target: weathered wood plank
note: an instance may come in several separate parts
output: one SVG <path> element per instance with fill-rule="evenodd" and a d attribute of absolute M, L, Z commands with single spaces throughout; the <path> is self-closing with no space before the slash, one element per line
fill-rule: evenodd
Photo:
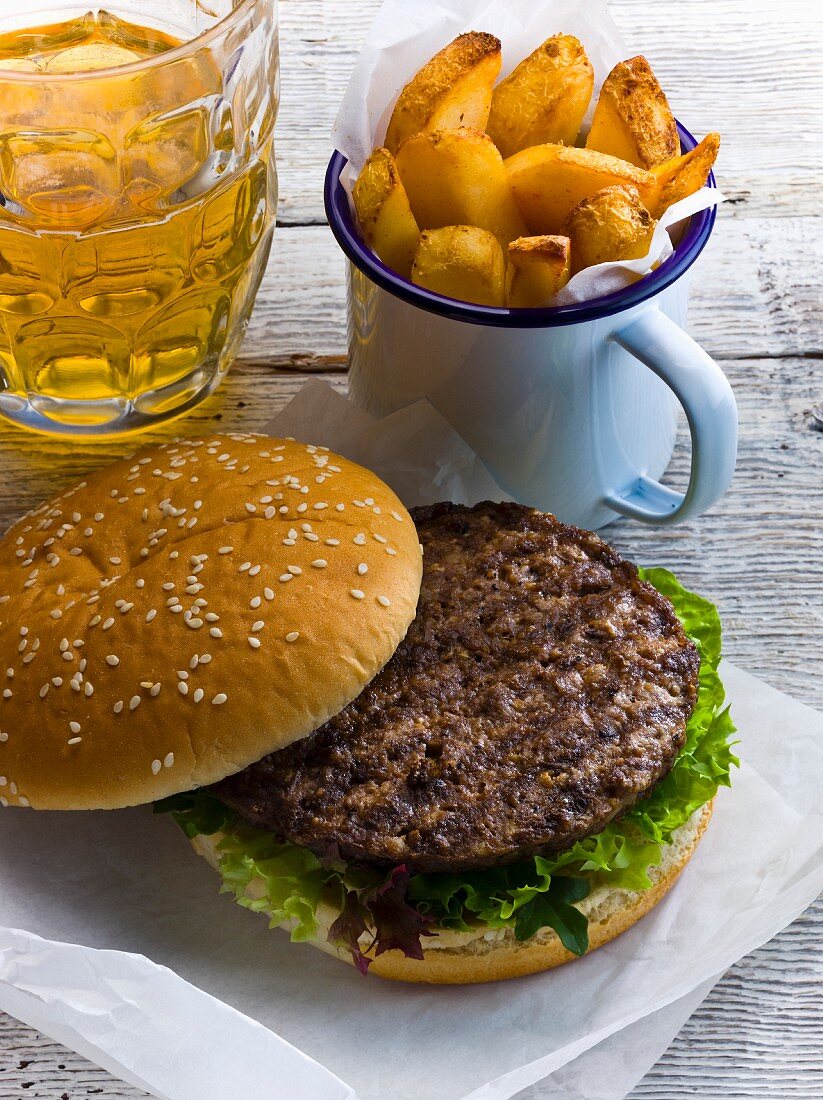
<path fill-rule="evenodd" d="M 819 353 L 823 350 L 820 321 L 820 292 L 816 274 L 823 258 L 823 235 L 815 235 L 807 218 L 736 219 L 724 205 L 711 241 L 693 269 L 691 327 L 695 338 L 716 358 L 750 358 Z M 344 259 L 328 228 L 316 227 L 280 229 L 275 236 L 273 254 L 242 355 L 259 361 L 303 353 L 343 355 L 346 347 Z"/>
<path fill-rule="evenodd" d="M 778 687 L 818 705 L 823 659 L 817 639 L 823 634 L 821 533 L 823 433 L 813 430 L 810 409 L 821 402 L 818 221 L 821 156 L 819 66 L 813 61 L 823 13 L 819 0 L 693 0 L 688 3 L 649 4 L 647 0 L 612 0 L 611 8 L 632 51 L 648 55 L 683 122 L 698 135 L 717 128 L 724 136 L 718 179 L 734 202 L 724 207 L 714 239 L 695 274 L 691 331 L 724 366 L 735 387 L 742 414 L 739 470 L 728 497 L 702 520 L 666 532 L 620 523 L 608 536 L 637 560 L 671 565 L 687 582 L 718 601 L 724 616 L 727 654 Z M 633 1100 L 681 1100 L 696 1096 L 813 1100 L 823 1096 L 822 901 L 790 928 L 730 970 L 660 1062 L 633 1093 Z M 239 426 L 259 428 L 316 369 L 340 388 L 345 345 L 342 261 L 326 229 L 281 230 L 246 346 L 224 389 L 184 423 L 186 432 Z M 281 224 L 323 223 L 322 180 L 330 149 L 329 130 L 359 47 L 380 0 L 282 0 L 283 102 L 278 131 L 282 189 Z M 0 1097 L 38 1096 L 52 1100 L 98 1095 L 123 1100 L 143 1095 L 8 1017 L 0 1017 Z M 0 528 L 26 507 L 134 444 L 73 448 L 0 429 Z M 682 485 L 688 456 L 680 446 L 669 479 Z M 183 428 L 172 426 L 154 436 L 172 435 Z"/>
<path fill-rule="evenodd" d="M 732 659 L 807 702 L 819 702 L 816 678 L 809 671 L 823 668 L 817 640 L 823 630 L 823 609 L 818 598 L 823 578 L 819 516 L 823 515 L 823 432 L 812 429 L 809 410 L 819 397 L 819 363 L 813 359 L 721 360 L 739 397 L 741 432 L 738 472 L 730 492 L 708 515 L 668 531 L 625 522 L 609 528 L 609 538 L 637 561 L 674 567 L 685 581 L 719 603 L 726 627 L 726 652 Z M 0 519 L 4 526 L 28 507 L 117 455 L 131 452 L 136 442 L 107 443 L 80 449 L 47 439 L 32 449 L 29 438 L 8 429 L 0 429 L 4 476 L 0 485 Z M 185 433 L 259 427 L 301 387 L 308 375 L 287 371 L 277 371 L 240 361 L 222 390 L 185 421 Z M 688 451 L 682 439 L 667 479 L 683 485 L 688 472 Z M 164 438 L 180 433 L 181 425 L 170 425 L 153 435 Z M 342 390 L 346 377 L 333 373 L 322 375 Z"/>
<path fill-rule="evenodd" d="M 612 0 L 610 7 L 631 51 L 648 55 L 679 119 L 698 135 L 717 129 L 724 137 L 718 168 L 720 183 L 735 202 L 731 217 L 820 215 L 818 181 L 823 163 L 818 71 L 810 61 L 813 41 L 821 42 L 823 7 L 814 0 L 794 0 L 790 10 L 778 0 L 763 0 L 755 6 L 746 0 L 695 0 L 651 6 L 647 0 Z M 322 220 L 322 179 L 330 151 L 329 133 L 361 43 L 379 6 L 379 0 L 349 0 L 343 5 L 322 0 L 282 0 L 283 96 L 279 128 L 279 156 L 282 169 L 281 221 L 291 224 Z"/>

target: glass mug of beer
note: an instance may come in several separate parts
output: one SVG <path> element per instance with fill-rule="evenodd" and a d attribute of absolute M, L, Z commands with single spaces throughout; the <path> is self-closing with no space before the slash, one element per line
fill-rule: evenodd
<path fill-rule="evenodd" d="M 58 435 L 105 437 L 148 428 L 186 412 L 216 388 L 239 349 L 268 257 L 278 202 L 273 138 L 279 87 L 276 0 L 113 0 L 105 10 L 55 4 L 54 0 L 0 1 L 0 414 L 25 427 Z"/>

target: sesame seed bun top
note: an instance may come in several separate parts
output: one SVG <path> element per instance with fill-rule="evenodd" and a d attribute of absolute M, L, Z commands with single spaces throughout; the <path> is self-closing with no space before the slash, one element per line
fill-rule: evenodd
<path fill-rule="evenodd" d="M 231 434 L 152 447 L 97 473 L 18 521 L 0 542 L 0 795 L 1 803 L 47 809 L 113 808 L 142 803 L 217 781 L 308 734 L 353 700 L 393 654 L 414 616 L 423 566 L 414 523 L 394 493 L 372 473 L 321 448 L 262 436 Z"/>

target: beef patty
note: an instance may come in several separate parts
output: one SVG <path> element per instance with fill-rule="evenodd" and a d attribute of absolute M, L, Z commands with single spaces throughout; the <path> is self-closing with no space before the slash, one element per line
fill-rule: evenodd
<path fill-rule="evenodd" d="M 508 863 L 533 854 L 563 850 L 579 839 L 598 832 L 666 775 L 685 740 L 685 727 L 696 701 L 699 659 L 667 600 L 597 535 L 564 525 L 551 516 L 518 505 L 485 503 L 469 508 L 444 503 L 412 512 L 424 547 L 424 573 L 417 617 L 392 659 L 353 703 L 307 738 L 269 756 L 213 788 L 219 797 L 249 822 L 325 856 L 406 866 L 421 871 L 456 871 Z"/>

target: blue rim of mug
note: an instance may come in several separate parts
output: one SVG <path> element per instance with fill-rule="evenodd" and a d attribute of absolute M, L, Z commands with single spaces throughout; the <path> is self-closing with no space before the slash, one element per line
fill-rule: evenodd
<path fill-rule="evenodd" d="M 348 160 L 336 150 L 328 164 L 324 192 L 326 213 L 333 234 L 348 259 L 376 285 L 407 303 L 452 319 L 481 325 L 523 328 L 552 327 L 600 319 L 631 308 L 655 296 L 682 276 L 697 259 L 708 241 L 716 221 L 717 207 L 713 206 L 692 215 L 682 236 L 671 255 L 654 271 L 619 291 L 583 303 L 535 309 L 512 309 L 474 305 L 433 293 L 412 283 L 386 266 L 362 240 L 351 209 L 348 195 L 340 179 Z M 693 149 L 699 142 L 678 121 L 677 125 L 683 154 Z M 716 188 L 715 176 L 710 172 L 706 186 Z"/>

